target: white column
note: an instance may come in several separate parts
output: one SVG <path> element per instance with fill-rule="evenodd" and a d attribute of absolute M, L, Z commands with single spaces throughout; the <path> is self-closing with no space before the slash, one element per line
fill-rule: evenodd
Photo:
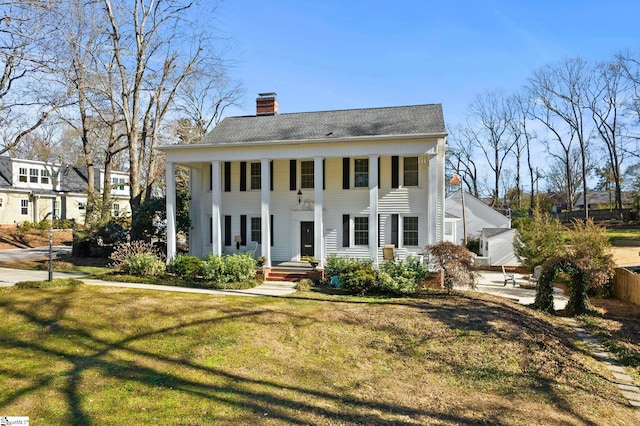
<path fill-rule="evenodd" d="M 211 161 L 211 181 L 212 195 L 211 210 L 212 224 L 211 229 L 212 253 L 214 256 L 218 256 L 222 254 L 221 227 L 220 213 L 221 201 L 221 172 L 220 161 Z"/>
<path fill-rule="evenodd" d="M 176 255 L 176 209 L 175 205 L 176 201 L 175 170 L 175 166 L 173 162 L 167 161 L 166 164 L 166 204 L 167 232 L 167 262 L 170 262 Z"/>
<path fill-rule="evenodd" d="M 370 194 L 369 239 L 370 255 L 373 260 L 375 266 L 377 267 L 378 263 L 378 234 L 379 230 L 378 219 L 378 195 L 379 191 L 378 172 L 378 155 L 369 155 L 369 184 Z"/>
<path fill-rule="evenodd" d="M 261 159 L 261 239 L 261 254 L 266 260 L 264 266 L 271 267 L 271 257 L 270 250 L 271 244 L 270 233 L 270 161 L 267 159 Z"/>
<path fill-rule="evenodd" d="M 428 192 L 427 197 L 428 202 L 427 209 L 428 239 L 427 244 L 431 245 L 443 240 L 444 226 L 444 150 L 445 152 L 444 144 L 438 143 L 437 154 L 428 157 L 428 183 L 427 188 Z"/>
<path fill-rule="evenodd" d="M 323 157 L 314 157 L 314 257 L 320 261 L 319 267 L 323 268 L 325 263 L 324 238 L 323 209 Z"/>

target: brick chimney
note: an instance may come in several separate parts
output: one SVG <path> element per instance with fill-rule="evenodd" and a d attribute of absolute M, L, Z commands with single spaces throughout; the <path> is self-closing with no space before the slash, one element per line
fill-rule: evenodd
<path fill-rule="evenodd" d="M 275 92 L 271 92 L 269 93 L 259 93 L 258 96 L 259 96 L 256 100 L 256 115 L 259 116 L 274 115 L 278 113 L 278 103 Z"/>

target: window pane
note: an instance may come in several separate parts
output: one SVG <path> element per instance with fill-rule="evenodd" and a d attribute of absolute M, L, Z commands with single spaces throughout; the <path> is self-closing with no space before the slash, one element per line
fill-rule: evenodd
<path fill-rule="evenodd" d="M 418 186 L 418 157 L 404 157 L 404 186 Z"/>
<path fill-rule="evenodd" d="M 38 183 L 38 175 L 39 177 L 38 169 L 30 169 L 30 183 Z"/>
<path fill-rule="evenodd" d="M 22 199 L 21 201 L 20 199 L 21 205 L 21 214 L 24 215 L 28 215 L 28 203 L 29 203 L 28 199 Z"/>
<path fill-rule="evenodd" d="M 251 241 L 255 241 L 259 244 L 261 244 L 261 218 L 259 217 L 252 217 L 251 220 Z"/>
<path fill-rule="evenodd" d="M 369 187 L 368 176 L 368 169 L 369 163 L 368 159 L 355 159 L 354 162 L 354 187 Z"/>
<path fill-rule="evenodd" d="M 19 182 L 27 182 L 27 168 L 19 168 Z"/>
<path fill-rule="evenodd" d="M 251 189 L 261 189 L 261 163 L 251 163 L 250 166 L 250 174 L 251 172 L 250 183 Z"/>
<path fill-rule="evenodd" d="M 47 170 L 40 170 L 40 180 L 42 184 L 48 184 L 49 182 L 49 171 Z"/>
<path fill-rule="evenodd" d="M 405 246 L 418 246 L 418 217 L 404 217 L 403 242 Z"/>
<path fill-rule="evenodd" d="M 354 217 L 354 241 L 355 245 L 369 245 L 369 217 Z"/>
<path fill-rule="evenodd" d="M 314 188 L 314 161 L 301 161 L 301 188 Z"/>

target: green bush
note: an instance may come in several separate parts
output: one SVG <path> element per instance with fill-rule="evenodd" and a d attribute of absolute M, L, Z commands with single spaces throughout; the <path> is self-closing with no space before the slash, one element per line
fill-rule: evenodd
<path fill-rule="evenodd" d="M 255 266 L 255 261 L 251 255 L 247 254 L 236 254 L 228 256 L 214 256 L 210 254 L 203 259 L 201 266 L 201 273 L 204 280 L 220 283 L 238 282 L 252 280 L 255 276 L 256 271 Z"/>
<path fill-rule="evenodd" d="M 149 253 L 138 253 L 130 256 L 125 260 L 121 266 L 121 269 L 126 273 L 139 276 L 155 276 L 161 274 L 165 271 L 166 265 L 161 259 L 154 255 Z"/>
<path fill-rule="evenodd" d="M 563 229 L 559 220 L 546 213 L 536 210 L 532 217 L 522 220 L 519 224 L 513 244 L 515 253 L 524 266 L 531 271 L 535 266 L 540 265 L 561 251 L 564 243 L 563 238 Z"/>
<path fill-rule="evenodd" d="M 314 284 L 313 281 L 307 278 L 304 278 L 299 281 L 298 281 L 296 285 L 296 289 L 300 291 L 308 291 L 312 288 Z"/>
<path fill-rule="evenodd" d="M 327 277 L 339 276 L 340 272 L 346 269 L 347 266 L 351 263 L 352 259 L 347 257 L 339 257 L 334 254 L 332 254 L 327 257 L 325 268 L 325 273 Z"/>
<path fill-rule="evenodd" d="M 371 259 L 350 259 L 346 265 L 342 270 L 338 272 L 338 276 L 343 288 L 348 291 L 352 291 L 358 294 L 363 295 L 377 287 L 377 278 L 376 273 L 373 268 Z"/>
<path fill-rule="evenodd" d="M 413 294 L 418 290 L 419 286 L 426 278 L 428 274 L 427 266 L 420 261 L 420 259 L 414 256 L 409 256 L 406 261 L 390 262 L 385 262 L 381 264 L 378 273 L 379 288 L 383 291 L 395 294 Z"/>
<path fill-rule="evenodd" d="M 181 254 L 178 254 L 175 258 L 171 260 L 169 264 L 167 269 L 171 272 L 181 277 L 189 279 L 196 279 L 196 276 L 201 273 L 202 262 L 203 262 L 200 258 L 193 256 Z"/>
<path fill-rule="evenodd" d="M 596 225 L 591 218 L 586 223 L 579 220 L 574 220 L 572 229 L 568 232 L 569 244 L 569 257 L 582 269 L 587 286 L 587 290 L 590 295 L 606 297 L 609 293 L 613 276 L 613 270 L 614 264 L 610 250 L 610 243 L 605 229 Z"/>

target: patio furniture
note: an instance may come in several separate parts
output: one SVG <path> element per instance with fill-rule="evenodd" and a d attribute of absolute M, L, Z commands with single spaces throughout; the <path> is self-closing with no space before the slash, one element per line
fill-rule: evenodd
<path fill-rule="evenodd" d="M 246 253 L 251 254 L 255 259 L 257 248 L 258 248 L 258 244 L 256 241 L 252 241 L 247 245 L 246 249 L 241 253 Z"/>
<path fill-rule="evenodd" d="M 537 283 L 541 274 L 542 269 L 542 265 L 538 265 L 534 267 L 533 274 L 529 276 L 528 281 L 530 283 L 537 285 Z"/>
<path fill-rule="evenodd" d="M 504 283 L 503 286 L 505 286 L 510 282 L 511 282 L 513 287 L 515 287 L 516 281 L 515 283 L 515 278 L 514 274 L 508 274 L 505 269 L 504 265 L 501 266 L 504 279 Z"/>
<path fill-rule="evenodd" d="M 393 244 L 388 244 L 383 246 L 383 260 L 386 261 L 394 261 L 398 259 L 399 257 L 395 252 L 395 245 Z"/>

